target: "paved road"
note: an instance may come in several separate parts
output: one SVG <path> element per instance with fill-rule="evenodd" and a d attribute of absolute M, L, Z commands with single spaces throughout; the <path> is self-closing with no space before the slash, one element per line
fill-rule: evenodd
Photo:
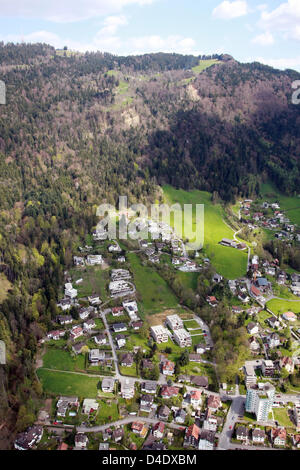
<path fill-rule="evenodd" d="M 235 424 L 238 420 L 238 416 L 244 414 L 244 410 L 245 398 L 246 397 L 238 395 L 232 397 L 232 403 L 227 415 L 226 421 L 225 421 L 223 429 L 219 439 L 218 446 L 218 450 L 227 450 L 231 448 L 231 442 L 230 442 L 233 432 Z"/>
<path fill-rule="evenodd" d="M 159 420 L 158 418 L 154 419 L 155 418 L 141 417 L 135 416 L 131 416 L 122 420 L 118 420 L 118 421 L 112 423 L 108 423 L 104 425 L 97 426 L 91 427 L 87 427 L 81 426 L 77 427 L 77 431 L 80 432 L 102 432 L 111 426 L 120 426 L 132 423 L 132 422 L 139 421 L 144 422 L 150 424 L 156 424 Z M 186 428 L 186 426 L 173 423 L 167 423 L 169 427 L 173 429 L 182 430 Z"/>

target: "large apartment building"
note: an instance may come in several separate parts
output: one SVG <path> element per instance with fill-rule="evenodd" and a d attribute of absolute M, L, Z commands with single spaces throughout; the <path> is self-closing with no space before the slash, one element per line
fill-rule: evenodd
<path fill-rule="evenodd" d="M 192 339 L 190 334 L 187 330 L 183 329 L 179 329 L 175 331 L 174 332 L 174 339 L 175 341 L 181 348 L 188 347 L 192 346 Z"/>
<path fill-rule="evenodd" d="M 257 421 L 268 421 L 269 415 L 272 409 L 275 394 L 275 390 L 274 386 L 269 383 L 258 383 L 250 386 L 247 391 L 246 400 L 246 404 L 245 408 L 247 412 L 256 414 Z"/>
<path fill-rule="evenodd" d="M 151 330 L 151 334 L 154 339 L 158 344 L 168 342 L 169 338 L 168 331 L 166 328 L 161 325 L 156 325 L 158 326 L 152 326 L 150 332 Z"/>
<path fill-rule="evenodd" d="M 170 329 L 174 331 L 179 330 L 184 328 L 184 325 L 182 319 L 176 314 L 174 315 L 167 316 L 166 321 L 166 325 L 169 326 Z"/>

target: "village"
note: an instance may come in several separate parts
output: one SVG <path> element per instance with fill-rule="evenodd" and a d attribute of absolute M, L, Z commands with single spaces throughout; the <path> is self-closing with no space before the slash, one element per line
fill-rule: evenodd
<path fill-rule="evenodd" d="M 252 254 L 248 244 L 238 240 L 223 239 L 219 242 L 227 249 L 248 250 L 248 271 L 246 277 L 230 280 L 215 272 L 210 283 L 223 290 L 228 289 L 234 299 L 231 313 L 243 323 L 247 330 L 249 346 L 249 357 L 242 368 L 235 384 L 220 383 L 217 376 L 213 341 L 209 327 L 201 317 L 179 303 L 161 313 L 147 315 L 140 293 L 147 285 L 141 287 L 138 268 L 167 264 L 170 269 L 186 273 L 198 273 L 211 267 L 211 262 L 200 250 L 188 255 L 185 250 L 184 244 L 167 225 L 143 221 L 148 227 L 155 240 L 138 240 L 129 248 L 119 240 L 111 241 L 103 240 L 103 233 L 96 229 L 85 246 L 79 246 L 73 257 L 73 268 L 65 273 L 65 283 L 61 290 L 61 297 L 57 302 L 58 314 L 52 323 L 52 327 L 40 342 L 40 363 L 37 372 L 42 385 L 52 380 L 66 382 L 65 386 L 58 384 L 59 393 L 49 389 L 49 399 L 52 405 L 41 409 L 36 425 L 16 437 L 15 449 L 46 448 L 50 445 L 59 450 L 74 449 L 107 450 L 111 449 L 152 450 L 181 449 L 206 450 L 300 448 L 300 403 L 299 386 L 287 388 L 281 379 L 298 373 L 300 362 L 299 356 L 300 326 L 299 316 L 300 274 L 283 272 L 278 265 L 278 260 L 269 261 Z M 241 206 L 241 218 L 250 215 L 251 202 L 246 200 Z M 216 295 L 205 298 L 212 311 L 219 305 L 219 299 Z M 76 376 L 78 394 L 67 395 Z M 298 232 L 295 228 L 287 231 L 295 237 Z M 280 220 L 286 229 L 289 222 L 285 218 Z M 271 209 L 276 211 L 280 208 L 272 204 Z M 286 297 L 288 291 L 293 298 Z"/>

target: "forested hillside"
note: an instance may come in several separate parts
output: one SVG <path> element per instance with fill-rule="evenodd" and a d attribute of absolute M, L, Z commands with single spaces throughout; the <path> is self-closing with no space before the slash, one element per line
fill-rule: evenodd
<path fill-rule="evenodd" d="M 280 72 L 259 64 L 239 64 L 229 56 L 197 57 L 172 54 L 152 54 L 134 57 L 116 57 L 109 54 L 57 54 L 54 48 L 44 45 L 0 45 L 0 79 L 6 83 L 7 104 L 0 107 L 0 339 L 5 341 L 8 351 L 7 365 L 0 372 L 0 418 L 19 431 L 31 423 L 41 392 L 34 370 L 37 341 L 45 334 L 57 312 L 56 301 L 64 270 L 72 264 L 72 247 L 82 241 L 96 223 L 95 207 L 102 202 L 116 203 L 119 195 L 128 195 L 131 202 L 146 202 L 159 198 L 159 185 L 168 183 L 178 188 L 214 191 L 225 201 L 232 202 L 237 194 L 248 196 L 257 192 L 260 179 L 270 179 L 284 191 L 292 194 L 298 191 L 300 180 L 300 107 L 291 104 L 291 83 L 300 76 L 294 71 Z M 200 73 L 197 67 L 200 59 L 214 59 L 215 64 Z"/>

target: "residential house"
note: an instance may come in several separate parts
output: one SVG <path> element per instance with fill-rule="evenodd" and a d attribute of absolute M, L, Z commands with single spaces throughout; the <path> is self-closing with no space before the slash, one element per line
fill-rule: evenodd
<path fill-rule="evenodd" d="M 132 432 L 138 435 L 142 438 L 145 438 L 147 434 L 148 430 L 144 423 L 140 422 L 133 422 L 131 426 L 131 428 Z"/>
<path fill-rule="evenodd" d="M 82 328 L 78 326 L 74 326 L 71 330 L 70 335 L 70 337 L 74 340 L 78 338 L 83 335 L 83 330 Z"/>
<path fill-rule="evenodd" d="M 91 305 L 92 306 L 96 306 L 100 304 L 101 302 L 99 295 L 95 294 L 88 296 L 88 300 Z"/>
<path fill-rule="evenodd" d="M 207 408 L 211 410 L 211 411 L 215 413 L 218 409 L 222 407 L 222 405 L 221 400 L 219 395 L 209 395 L 207 401 Z"/>
<path fill-rule="evenodd" d="M 142 369 L 145 370 L 152 370 L 154 369 L 154 365 L 152 361 L 149 359 L 143 359 L 142 362 Z"/>
<path fill-rule="evenodd" d="M 122 440 L 124 436 L 124 432 L 123 428 L 118 428 L 114 430 L 112 434 L 112 439 L 113 437 L 114 442 L 118 443 L 118 442 L 122 441 Z"/>
<path fill-rule="evenodd" d="M 294 359 L 291 357 L 282 357 L 279 362 L 280 368 L 285 368 L 289 374 L 293 374 L 294 370 Z"/>
<path fill-rule="evenodd" d="M 149 413 L 151 411 L 153 403 L 154 403 L 154 399 L 153 395 L 148 394 L 144 394 L 141 396 L 140 403 L 140 411 Z"/>
<path fill-rule="evenodd" d="M 233 306 L 232 308 L 232 312 L 235 314 L 239 314 L 243 313 L 244 309 L 242 307 L 238 306 Z"/>
<path fill-rule="evenodd" d="M 85 414 L 89 414 L 93 412 L 98 410 L 99 406 L 99 404 L 95 399 L 91 399 L 87 398 L 89 399 L 84 399 L 82 409 L 82 413 Z"/>
<path fill-rule="evenodd" d="M 269 360 L 264 360 L 263 359 L 261 368 L 263 376 L 266 377 L 273 377 L 276 369 L 274 364 L 273 361 Z"/>
<path fill-rule="evenodd" d="M 162 371 L 163 375 L 167 375 L 170 376 L 174 375 L 175 369 L 175 363 L 174 363 L 170 361 L 167 361 L 163 363 L 162 367 Z"/>
<path fill-rule="evenodd" d="M 192 362 L 200 363 L 201 361 L 201 354 L 189 354 L 189 361 Z"/>
<path fill-rule="evenodd" d="M 84 342 L 79 342 L 81 343 L 76 343 L 72 345 L 72 349 L 73 351 L 76 355 L 81 354 L 82 350 L 83 347 L 86 346 Z"/>
<path fill-rule="evenodd" d="M 266 339 L 267 339 L 267 343 L 270 349 L 276 348 L 276 347 L 280 346 L 281 342 L 279 337 L 278 334 L 274 333 L 273 333 L 269 335 L 268 335 Z"/>
<path fill-rule="evenodd" d="M 156 394 L 157 387 L 157 383 L 156 382 L 146 381 L 142 383 L 141 387 L 141 391 L 148 394 Z"/>
<path fill-rule="evenodd" d="M 117 323 L 112 325 L 112 328 L 115 333 L 124 332 L 122 331 L 127 331 L 127 327 L 126 324 L 122 323 Z"/>
<path fill-rule="evenodd" d="M 161 420 L 167 420 L 171 412 L 171 410 L 165 405 L 164 405 L 160 407 L 158 413 L 158 418 Z"/>
<path fill-rule="evenodd" d="M 41 440 L 43 435 L 43 427 L 41 426 L 33 426 L 29 428 L 26 431 L 18 434 L 15 440 L 14 445 L 15 449 L 20 450 L 27 450 L 31 449 L 34 445 L 38 444 Z"/>
<path fill-rule="evenodd" d="M 206 351 L 206 345 L 204 344 L 200 344 L 196 345 L 195 349 L 197 354 L 201 354 L 200 355 L 205 353 Z"/>
<path fill-rule="evenodd" d="M 169 399 L 175 396 L 178 396 L 179 392 L 179 388 L 178 387 L 163 385 L 161 388 L 161 396 L 166 399 Z"/>
<path fill-rule="evenodd" d="M 178 424 L 184 424 L 186 419 L 187 414 L 185 410 L 184 409 L 180 409 L 175 412 L 175 422 Z"/>
<path fill-rule="evenodd" d="M 212 414 L 212 410 L 208 409 L 207 410 L 205 415 L 205 419 L 203 423 L 203 429 L 215 432 L 217 431 L 218 423 L 217 417 Z"/>
<path fill-rule="evenodd" d="M 198 449 L 201 450 L 210 451 L 214 450 L 215 440 L 215 433 L 211 431 L 203 429 L 200 429 L 198 437 L 199 438 L 198 445 Z"/>
<path fill-rule="evenodd" d="M 212 296 L 208 296 L 206 299 L 206 300 L 209 304 L 212 307 L 216 307 L 218 305 L 218 301 L 217 301 L 216 297 Z"/>
<path fill-rule="evenodd" d="M 265 442 L 266 436 L 265 431 L 262 429 L 257 428 L 252 431 L 252 439 L 253 443 L 258 444 L 262 444 Z"/>
<path fill-rule="evenodd" d="M 259 353 L 260 349 L 260 345 L 256 338 L 255 337 L 251 337 L 249 340 L 249 341 L 251 352 L 255 353 Z"/>
<path fill-rule="evenodd" d="M 63 298 L 65 299 L 61 299 L 57 304 L 57 307 L 61 308 L 64 311 L 69 310 L 71 307 L 73 303 L 73 301 L 69 298 Z"/>
<path fill-rule="evenodd" d="M 90 319 L 83 323 L 83 328 L 85 332 L 91 332 L 93 328 L 97 327 L 96 326 L 95 320 L 94 319 Z"/>
<path fill-rule="evenodd" d="M 274 446 L 285 446 L 286 444 L 287 433 L 285 428 L 281 427 L 277 427 L 279 428 L 272 428 L 271 433 L 271 440 Z"/>
<path fill-rule="evenodd" d="M 55 330 L 47 333 L 47 338 L 50 339 L 57 341 L 58 340 L 65 335 L 66 332 L 63 330 Z"/>
<path fill-rule="evenodd" d="M 248 334 L 253 335 L 258 333 L 259 332 L 259 328 L 258 325 L 253 322 L 250 322 L 247 326 L 247 328 Z"/>
<path fill-rule="evenodd" d="M 297 321 L 297 315 L 296 315 L 292 312 L 285 312 L 282 316 L 284 320 L 291 322 L 293 322 Z"/>
<path fill-rule="evenodd" d="M 107 343 L 107 338 L 105 334 L 103 333 L 99 333 L 98 335 L 94 337 L 94 340 L 97 345 L 106 345 Z"/>
<path fill-rule="evenodd" d="M 208 387 L 208 378 L 205 376 L 191 376 L 190 379 L 191 383 L 194 385 L 207 389 Z"/>
<path fill-rule="evenodd" d="M 134 361 L 132 354 L 129 353 L 125 353 L 127 354 L 122 355 L 120 360 L 121 366 L 126 367 L 131 367 L 133 365 Z"/>
<path fill-rule="evenodd" d="M 153 430 L 153 436 L 157 439 L 162 439 L 164 435 L 165 425 L 166 424 L 162 422 L 158 422 L 154 425 Z"/>
<path fill-rule="evenodd" d="M 268 318 L 267 321 L 270 327 L 273 328 L 278 328 L 280 327 L 280 323 L 278 319 L 277 318 L 272 316 L 273 317 Z"/>
<path fill-rule="evenodd" d="M 129 399 L 133 398 L 135 393 L 134 381 L 131 380 L 126 378 L 124 382 L 123 380 L 121 383 L 121 392 L 122 398 Z"/>
<path fill-rule="evenodd" d="M 117 306 L 119 307 L 114 307 L 111 309 L 112 315 L 112 316 L 116 317 L 121 316 L 124 314 L 124 307 L 122 306 Z"/>
<path fill-rule="evenodd" d="M 144 323 L 140 320 L 141 321 L 136 321 L 131 323 L 132 328 L 136 331 L 138 331 L 142 328 L 143 324 Z"/>
<path fill-rule="evenodd" d="M 114 391 L 115 385 L 115 381 L 113 378 L 107 377 L 108 378 L 103 378 L 101 386 L 103 392 L 108 393 L 113 393 Z"/>
<path fill-rule="evenodd" d="M 202 391 L 200 390 L 195 390 L 190 392 L 190 398 L 191 404 L 195 410 L 196 409 L 200 407 L 202 403 L 202 397 L 201 399 Z"/>
<path fill-rule="evenodd" d="M 236 429 L 236 439 L 241 441 L 244 442 L 248 442 L 249 438 L 249 431 L 247 427 L 245 426 L 238 426 Z"/>
<path fill-rule="evenodd" d="M 77 433 L 75 437 L 75 450 L 82 450 L 87 448 L 88 442 L 88 438 L 85 434 L 81 433 Z"/>
<path fill-rule="evenodd" d="M 98 349 L 93 349 L 89 351 L 89 362 L 93 365 L 100 365 L 98 364 L 105 360 L 105 352 Z"/>
<path fill-rule="evenodd" d="M 195 424 L 193 424 L 186 429 L 183 446 L 184 448 L 191 447 L 198 448 L 199 444 L 199 438 L 200 428 Z"/>
<path fill-rule="evenodd" d="M 72 323 L 73 321 L 73 317 L 69 315 L 61 315 L 57 316 L 57 322 L 61 324 L 62 325 L 67 325 Z"/>
<path fill-rule="evenodd" d="M 120 334 L 118 335 L 117 335 L 115 339 L 116 339 L 116 342 L 119 349 L 120 349 L 126 345 L 126 337 L 124 335 Z"/>

